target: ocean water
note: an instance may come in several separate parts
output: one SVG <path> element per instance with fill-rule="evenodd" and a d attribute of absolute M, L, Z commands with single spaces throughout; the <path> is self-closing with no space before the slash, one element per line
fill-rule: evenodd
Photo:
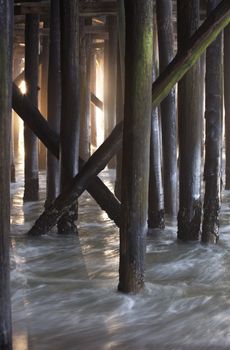
<path fill-rule="evenodd" d="M 230 192 L 224 193 L 221 215 L 221 238 L 218 245 L 208 246 L 197 243 L 181 243 L 176 241 L 176 222 L 167 220 L 165 231 L 154 230 L 147 239 L 145 289 L 140 295 L 124 295 L 117 292 L 119 255 L 119 232 L 115 225 L 90 197 L 86 192 L 80 197 L 79 220 L 79 236 L 58 236 L 54 230 L 47 235 L 36 238 L 29 238 L 26 233 L 43 209 L 45 194 L 45 173 L 40 175 L 40 201 L 23 205 L 23 169 L 19 162 L 17 166 L 17 184 L 12 184 L 11 241 L 11 282 L 14 350 L 119 350 L 140 350 L 148 349 L 167 350 L 230 349 Z M 106 184 L 112 187 L 114 174 L 105 170 L 101 175 Z"/>

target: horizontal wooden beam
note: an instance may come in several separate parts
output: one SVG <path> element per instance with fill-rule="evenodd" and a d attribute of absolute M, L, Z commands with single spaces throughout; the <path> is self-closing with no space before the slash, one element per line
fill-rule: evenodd
<path fill-rule="evenodd" d="M 86 34 L 96 34 L 107 33 L 108 31 L 108 30 L 107 26 L 101 25 L 85 25 L 83 28 L 83 32 Z"/>
<path fill-rule="evenodd" d="M 80 2 L 80 16 L 88 16 L 111 15 L 116 15 L 116 1 L 98 1 L 93 3 L 85 2 Z M 14 14 L 15 16 L 19 16 L 27 14 L 49 14 L 50 7 L 50 3 L 48 1 L 28 2 L 24 2 L 26 1 L 17 3 L 15 3 L 14 10 Z"/>

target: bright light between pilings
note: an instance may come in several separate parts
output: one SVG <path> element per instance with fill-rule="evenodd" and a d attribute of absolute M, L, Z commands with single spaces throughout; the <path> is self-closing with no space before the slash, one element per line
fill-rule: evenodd
<path fill-rule="evenodd" d="M 26 94 L 27 91 L 25 79 L 24 81 L 23 79 L 19 85 L 19 88 L 22 94 Z"/>

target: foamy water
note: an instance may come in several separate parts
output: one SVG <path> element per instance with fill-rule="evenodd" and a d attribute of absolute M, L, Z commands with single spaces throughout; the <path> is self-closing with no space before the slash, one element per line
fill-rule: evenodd
<path fill-rule="evenodd" d="M 124 295 L 117 292 L 118 276 L 119 235 L 116 227 L 98 207 L 88 194 L 84 193 L 80 200 L 79 219 L 79 236 L 60 236 L 54 231 L 47 235 L 37 238 L 28 238 L 26 233 L 43 209 L 45 180 L 44 173 L 41 177 L 41 202 L 23 205 L 23 186 L 22 169 L 17 173 L 18 183 L 12 186 L 12 239 L 11 280 L 14 338 L 14 350 L 69 350 L 84 349 L 88 350 L 131 349 L 137 350 L 148 349 L 167 350 L 230 349 L 230 192 L 225 192 L 221 221 L 221 240 L 217 246 L 207 246 L 197 243 L 193 244 L 177 243 L 176 238 L 176 224 L 168 221 L 165 231 L 154 231 L 147 241 L 146 272 L 146 288 L 139 296 Z M 111 186 L 113 177 L 106 172 L 102 175 L 107 185 Z"/>

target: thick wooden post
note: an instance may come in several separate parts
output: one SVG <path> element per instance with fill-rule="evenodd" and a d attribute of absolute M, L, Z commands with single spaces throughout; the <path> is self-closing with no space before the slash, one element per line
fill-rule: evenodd
<path fill-rule="evenodd" d="M 75 0 L 71 1 L 67 0 L 60 0 L 61 32 L 61 87 L 62 93 L 61 104 L 61 129 L 60 133 L 61 159 L 61 192 L 67 186 L 78 171 L 79 143 L 80 115 L 79 81 L 79 1 Z M 75 223 L 77 219 L 77 202 L 74 202 L 72 208 L 64 215 L 63 215 L 58 224 L 58 229 L 59 233 L 72 233 L 77 232 L 77 227 Z"/>
<path fill-rule="evenodd" d="M 177 183 L 177 150 L 176 111 L 175 88 L 173 88 L 161 105 L 162 140 L 163 152 L 163 168 L 164 190 L 164 204 L 165 212 L 170 215 L 176 215 Z M 172 7 L 172 0 L 157 0 L 156 3 L 157 15 L 159 50 L 159 64 L 160 72 L 162 72 L 172 60 L 174 56 L 173 47 L 173 30 Z"/>
<path fill-rule="evenodd" d="M 160 139 L 161 133 L 161 129 L 159 117 L 158 108 L 156 107 L 152 109 L 151 122 L 150 152 L 150 165 L 149 188 L 149 196 L 148 219 L 148 226 L 150 229 L 159 228 L 163 229 L 165 227 L 164 218 L 164 195 L 162 173 L 161 144 Z M 158 65 L 158 55 L 157 34 L 157 30 L 156 19 L 154 15 L 153 36 L 154 34 L 153 45 L 154 49 L 153 50 L 153 82 L 156 78 L 156 73 Z"/>
<path fill-rule="evenodd" d="M 42 39 L 42 43 L 41 64 L 41 80 L 40 101 L 40 107 L 42 115 L 47 119 L 48 107 L 47 103 L 48 89 L 48 80 L 49 58 L 49 37 L 47 36 L 43 36 Z M 46 169 L 47 158 L 47 154 L 45 146 L 41 143 L 39 141 L 39 168 L 43 170 Z"/>
<path fill-rule="evenodd" d="M 10 265 L 9 252 L 10 244 L 9 240 L 10 230 L 10 150 L 11 128 L 11 98 L 12 76 L 12 57 L 13 35 L 13 0 L 2 0 L 0 6 L 0 63 L 1 61 L 0 68 L 0 228 L 1 226 L 0 235 L 0 350 L 12 350 L 11 310 L 10 293 Z"/>
<path fill-rule="evenodd" d="M 39 15 L 33 15 L 29 14 L 26 15 L 25 38 L 25 78 L 27 90 L 27 95 L 36 107 L 37 106 L 38 100 L 38 54 Z M 35 135 L 25 123 L 24 126 L 24 134 L 25 156 L 25 182 L 24 201 L 32 201 L 38 199 L 39 179 L 38 172 L 38 143 L 37 139 Z"/>
<path fill-rule="evenodd" d="M 60 9 L 58 0 L 51 0 L 50 17 L 50 36 L 49 59 L 48 82 L 48 120 L 49 124 L 54 131 L 58 134 L 60 133 L 61 100 L 61 86 L 60 63 Z M 55 198 L 56 198 L 60 191 L 60 179 L 59 162 L 49 150 L 47 156 L 47 184 L 46 205 L 49 206 Z"/>
<path fill-rule="evenodd" d="M 116 16 L 107 16 L 107 23 L 109 35 L 108 48 L 108 89 L 107 104 L 108 102 L 107 110 L 108 114 L 107 115 L 107 133 L 106 138 L 111 132 L 116 124 L 116 94 L 117 72 L 117 21 Z M 109 168 L 115 169 L 116 165 L 116 158 L 114 157 L 108 164 Z"/>
<path fill-rule="evenodd" d="M 125 68 L 125 19 L 124 0 L 118 0 L 117 4 L 118 8 L 117 22 L 118 30 L 118 41 L 117 64 L 117 84 L 116 89 L 117 93 L 116 98 L 116 122 L 118 123 L 123 120 L 124 116 L 124 90 Z M 116 196 L 121 200 L 121 188 L 122 166 L 122 150 L 117 153 L 116 162 L 116 173 L 115 192 Z"/>
<path fill-rule="evenodd" d="M 120 258 L 119 281 L 118 289 L 123 292 L 138 292 L 143 288 L 144 282 L 145 239 L 147 230 L 148 197 L 150 142 L 151 98 L 153 46 L 153 2 L 150 0 L 125 0 L 126 32 L 125 78 L 125 99 L 124 120 L 123 143 L 122 186 L 121 220 L 120 231 Z"/>
<path fill-rule="evenodd" d="M 225 142 L 226 162 L 226 166 L 225 170 L 226 178 L 226 182 L 225 186 L 228 191 L 230 188 L 230 100 L 229 96 L 230 88 L 230 63 L 229 65 L 230 59 L 230 25 L 229 25 L 225 28 L 224 33 L 224 95 L 225 117 Z"/>
<path fill-rule="evenodd" d="M 96 113 L 96 107 L 92 102 L 90 106 L 91 120 L 91 145 L 96 148 L 97 146 L 97 132 Z M 96 54 L 91 52 L 90 76 L 90 91 L 94 94 L 96 94 Z"/>
<path fill-rule="evenodd" d="M 200 114 L 200 91 L 198 82 L 200 77 L 199 61 L 185 76 L 178 84 L 178 111 L 179 145 L 179 202 L 178 225 L 178 239 L 185 240 L 199 240 L 201 216 L 201 138 L 201 121 L 202 117 Z M 199 24 L 199 0 L 178 0 L 177 4 L 178 18 L 178 50 L 184 50 L 187 46 L 187 41 L 197 29 Z"/>
<path fill-rule="evenodd" d="M 16 155 L 18 151 L 19 137 L 19 117 L 14 111 L 13 116 L 13 123 L 14 139 L 13 144 L 14 142 L 14 152 Z M 20 75 L 22 64 L 22 58 L 14 58 L 13 61 L 13 80 L 14 80 Z M 20 83 L 22 79 L 20 79 L 17 84 L 17 85 L 20 84 Z M 24 79 L 24 75 L 23 73 L 23 77 Z"/>
<path fill-rule="evenodd" d="M 206 110 L 205 114 L 206 124 L 205 160 L 204 176 L 205 184 L 204 209 L 204 213 L 202 231 L 202 241 L 209 243 L 217 243 L 219 236 L 219 222 L 220 200 L 220 192 L 221 170 L 220 166 L 221 162 L 221 144 L 222 112 L 222 58 L 222 39 L 221 35 L 207 48 L 206 59 Z M 216 7 L 221 0 L 208 0 L 208 13 Z"/>
<path fill-rule="evenodd" d="M 85 160 L 89 159 L 90 153 L 90 102 L 91 98 L 90 89 L 90 65 L 91 43 L 91 39 L 89 34 L 84 34 L 84 25 L 91 24 L 93 20 L 89 19 L 83 19 L 82 17 L 81 21 L 80 50 L 80 109 L 81 113 L 80 130 L 80 141 L 79 150 L 81 158 Z"/>
<path fill-rule="evenodd" d="M 124 96 L 123 94 L 124 88 L 122 85 L 122 74 L 121 69 L 120 54 L 118 49 L 117 62 L 117 82 L 116 93 L 117 91 L 116 100 L 116 120 L 117 124 L 123 120 L 124 116 Z M 121 200 L 121 190 L 122 170 L 122 149 L 117 153 L 116 162 L 116 173 L 115 190 L 115 194 L 118 199 Z"/>

